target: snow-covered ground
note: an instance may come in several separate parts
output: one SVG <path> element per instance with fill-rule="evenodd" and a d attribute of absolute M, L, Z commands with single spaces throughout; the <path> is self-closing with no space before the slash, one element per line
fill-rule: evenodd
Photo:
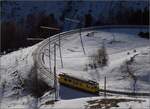
<path fill-rule="evenodd" d="M 62 55 L 63 64 L 64 68 L 61 68 L 61 62 L 59 54 L 59 49 L 57 52 L 57 73 L 65 73 L 78 77 L 78 78 L 94 80 L 98 82 L 100 87 L 103 88 L 104 84 L 104 78 L 106 75 L 107 79 L 107 89 L 113 90 L 133 92 L 134 90 L 133 85 L 135 85 L 135 88 L 136 92 L 150 92 L 150 56 L 150 44 L 149 40 L 141 38 L 137 35 L 139 31 L 147 31 L 143 29 L 135 29 L 131 28 L 125 29 L 120 29 L 116 28 L 118 29 L 109 29 L 82 32 L 82 37 L 84 44 L 86 55 L 83 53 L 80 41 L 79 33 L 74 34 L 69 36 L 68 38 L 62 39 L 62 43 L 61 47 L 63 56 Z M 67 89 L 66 87 L 62 86 L 60 86 L 60 97 L 63 99 L 69 99 L 67 100 L 62 100 L 52 107 L 57 108 L 84 108 L 86 103 L 83 99 L 88 100 L 86 99 L 91 99 L 92 95 L 88 94 L 84 94 L 81 92 L 75 91 L 71 89 Z M 89 64 L 90 56 L 96 52 L 96 50 L 102 46 L 103 41 L 104 41 L 107 51 L 109 57 L 109 61 L 108 66 L 102 68 L 98 68 L 95 70 L 91 70 L 90 68 L 86 68 L 86 65 Z M 149 108 L 149 100 L 147 99 L 148 101 L 142 103 L 131 101 L 132 102 L 119 103 L 119 109 L 126 108 L 133 108 L 137 109 L 137 107 L 140 108 Z M 130 61 L 134 56 L 134 61 L 132 62 L 131 67 L 132 68 L 134 72 L 133 73 L 134 75 L 137 79 L 136 84 L 134 80 L 134 79 L 130 77 L 131 76 L 127 74 L 123 74 L 121 71 L 121 67 L 125 65 L 123 64 L 127 61 Z M 45 54 L 44 61 L 46 66 L 49 67 L 49 63 L 47 55 L 48 55 L 46 51 Z M 94 32 L 93 36 L 88 37 L 87 34 L 92 32 Z M 82 97 L 86 97 L 88 98 L 78 99 L 74 100 L 74 98 L 80 98 Z M 53 67 L 53 60 L 52 62 L 52 69 Z M 53 58 L 53 54 L 52 52 L 52 57 L 50 58 Z M 114 40 L 115 37 L 115 42 Z M 72 105 L 75 104 L 77 105 Z"/>
<path fill-rule="evenodd" d="M 57 74 L 64 72 L 77 77 L 80 78 L 93 80 L 98 82 L 100 87 L 103 88 L 104 80 L 105 75 L 107 79 L 107 89 L 123 91 L 133 91 L 133 85 L 135 85 L 136 92 L 150 92 L 150 48 L 150 44 L 149 40 L 141 38 L 137 35 L 140 30 L 145 31 L 145 29 L 138 29 L 130 28 L 126 29 L 120 28 L 116 28 L 114 29 L 105 29 L 89 31 L 82 32 L 82 37 L 86 54 L 83 53 L 80 41 L 79 33 L 76 33 L 69 35 L 61 40 L 62 59 L 64 67 L 61 69 L 61 62 L 59 54 L 59 49 L 57 49 Z M 33 56 L 36 49 L 37 45 L 27 48 L 2 56 L 0 62 L 0 105 L 1 109 L 17 108 L 32 109 L 43 109 L 50 108 L 54 109 L 65 108 L 73 108 L 73 109 L 86 107 L 90 109 L 90 105 L 96 105 L 94 104 L 90 104 L 86 101 L 98 99 L 103 99 L 103 97 L 92 97 L 93 95 L 88 94 L 71 89 L 66 87 L 60 86 L 60 100 L 50 106 L 49 98 L 53 97 L 53 95 L 49 96 L 48 92 L 41 98 L 37 99 L 30 95 L 25 89 L 20 86 L 24 79 L 28 77 L 31 72 L 34 62 Z M 92 69 L 86 66 L 90 63 L 90 56 L 94 54 L 102 45 L 103 42 L 105 44 L 109 59 L 108 65 L 102 68 Z M 122 99 L 120 98 L 129 99 L 133 99 L 125 102 L 118 102 L 119 107 L 115 107 L 111 109 L 131 108 L 136 109 L 138 107 L 142 108 L 149 109 L 150 105 L 150 100 L 147 98 L 137 98 L 142 101 L 134 101 L 135 98 L 120 96 L 112 96 L 113 99 Z M 127 73 L 122 73 L 122 66 L 125 66 L 125 61 L 131 61 L 132 57 L 133 60 L 129 67 L 131 67 L 133 74 L 137 79 L 136 84 L 134 84 L 135 82 L 131 75 Z M 43 62 L 46 67 L 49 68 L 48 45 L 43 50 L 44 53 Z M 53 44 L 51 47 L 52 69 L 53 67 Z M 87 37 L 87 33 L 90 33 L 93 32 L 93 35 Z M 21 87 L 21 89 L 17 90 L 16 86 L 17 87 Z"/>
<path fill-rule="evenodd" d="M 140 30 L 141 32 L 141 29 L 134 29 L 128 28 L 130 29 L 109 29 L 90 31 L 86 31 L 82 33 L 82 38 L 83 40 L 86 53 L 85 56 L 82 50 L 80 40 L 79 33 L 74 34 L 68 37 L 69 38 L 62 39 L 62 43 L 61 47 L 63 56 L 62 56 L 64 68 L 61 68 L 61 63 L 59 53 L 59 51 L 57 51 L 57 72 L 58 74 L 63 72 L 66 73 L 79 77 L 86 79 L 90 79 L 99 82 L 100 87 L 103 87 L 104 78 L 106 75 L 107 81 L 107 87 L 108 89 L 117 90 L 125 90 L 132 91 L 133 89 L 133 84 L 134 82 L 132 78 L 128 77 L 129 78 L 124 78 L 124 74 L 121 73 L 121 67 L 125 61 L 130 60 L 132 56 L 133 58 L 135 55 L 135 61 L 132 66 L 133 66 L 135 71 L 135 76 L 138 76 L 137 85 L 137 90 L 135 91 L 148 91 L 149 93 L 150 88 L 149 83 L 150 85 L 150 80 L 146 78 L 150 78 L 150 68 L 147 66 L 150 66 L 150 55 L 149 57 L 150 49 L 149 44 L 150 44 L 149 40 L 141 38 L 137 35 Z M 89 64 L 90 56 L 96 52 L 96 50 L 102 46 L 103 41 L 104 41 L 108 55 L 109 59 L 108 66 L 101 68 L 97 68 L 96 70 L 92 70 L 88 67 L 87 69 L 85 66 Z M 49 63 L 47 55 L 48 55 L 46 51 L 45 53 L 45 57 L 44 58 L 45 64 L 48 68 L 49 67 Z M 89 37 L 85 35 L 92 32 L 95 34 Z M 53 58 L 52 60 L 52 66 L 53 64 Z M 145 78 L 143 82 L 143 80 L 144 76 Z M 114 42 L 114 38 L 115 36 L 115 40 Z M 142 54 L 144 53 L 145 55 Z M 141 60 L 143 61 L 138 61 Z"/>
<path fill-rule="evenodd" d="M 31 71 L 32 67 L 34 63 L 33 57 L 35 49 L 36 49 L 37 45 L 34 46 L 30 47 L 13 52 L 6 55 L 3 55 L 0 59 L 1 59 L 0 62 L 1 62 L 0 65 L 0 109 L 18 108 L 19 109 L 23 108 L 28 109 L 27 107 L 34 107 L 30 104 L 35 105 L 31 103 L 35 101 L 35 100 L 36 99 L 28 95 L 29 94 L 22 85 L 23 85 L 25 81 L 24 80 L 30 77 L 28 77 Z"/>
<path fill-rule="evenodd" d="M 104 98 L 102 97 L 89 97 L 87 98 L 74 99 L 68 100 L 62 100 L 58 101 L 54 104 L 50 106 L 50 105 L 46 104 L 48 105 L 42 105 L 41 108 L 44 109 L 50 109 L 48 108 L 55 109 L 105 109 Z M 115 100 L 119 100 L 121 101 L 117 103 L 117 106 L 113 106 L 109 108 L 105 108 L 108 109 L 149 109 L 150 105 L 149 104 L 149 100 L 147 99 L 138 98 L 124 97 L 107 97 L 107 99 L 108 101 L 112 99 Z M 106 106 L 110 107 L 110 103 L 106 103 Z M 102 100 L 103 103 L 101 103 Z M 112 103 L 111 106 L 114 102 Z M 100 102 L 100 105 L 99 103 Z"/>

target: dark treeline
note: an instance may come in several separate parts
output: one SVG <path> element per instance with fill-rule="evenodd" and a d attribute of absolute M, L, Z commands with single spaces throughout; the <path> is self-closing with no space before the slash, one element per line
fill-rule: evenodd
<path fill-rule="evenodd" d="M 139 9 L 135 10 L 132 8 L 124 8 L 121 10 L 117 10 L 119 11 L 115 14 L 112 12 L 109 13 L 109 15 L 108 20 L 107 18 L 104 22 L 102 19 L 98 19 L 93 25 L 95 26 L 95 25 L 99 26 L 97 25 L 149 25 L 149 11 L 148 7 L 145 7 L 144 10 Z M 85 16 L 85 19 L 93 19 L 89 17 L 92 17 L 92 14 L 89 13 L 88 16 Z M 92 25 L 91 22 L 92 21 L 86 23 L 90 23 L 87 25 Z"/>
<path fill-rule="evenodd" d="M 1 43 L 2 51 L 4 51 L 9 52 L 17 49 L 21 47 L 25 47 L 37 43 L 37 41 L 29 41 L 26 39 L 30 37 L 34 38 L 38 38 L 38 37 L 42 38 L 46 38 L 59 32 L 64 30 L 56 31 L 50 31 L 50 32 L 47 30 L 41 29 L 40 26 L 46 26 L 58 28 L 63 28 L 64 20 L 60 20 L 58 24 L 58 22 L 55 17 L 55 14 L 53 13 L 47 14 L 44 12 L 35 12 L 37 13 L 32 13 L 27 15 L 26 17 L 21 19 L 21 20 L 16 22 L 15 20 L 1 22 Z M 135 10 L 131 8 L 127 8 L 120 10 L 115 14 L 113 12 L 109 13 L 109 15 L 107 19 L 97 18 L 99 19 L 95 21 L 91 10 L 86 14 L 82 15 L 83 20 L 82 27 L 96 26 L 107 25 L 149 25 L 149 11 L 148 7 L 146 7 L 142 10 L 139 9 Z M 61 13 L 64 15 L 60 18 L 64 19 L 65 18 L 65 14 Z M 76 9 L 75 14 L 77 11 Z"/>
<path fill-rule="evenodd" d="M 39 41 L 32 41 L 27 39 L 30 38 L 46 38 L 59 32 L 60 31 L 49 31 L 45 29 L 43 29 L 39 26 L 47 26 L 52 27 L 59 28 L 57 21 L 55 18 L 54 14 L 47 15 L 43 12 L 39 13 L 33 13 L 28 15 L 25 19 L 21 19 L 19 22 L 11 21 L 3 21 L 1 24 L 1 33 L 2 51 L 10 52 L 15 50 L 21 47 L 24 47 L 32 45 L 38 42 Z"/>

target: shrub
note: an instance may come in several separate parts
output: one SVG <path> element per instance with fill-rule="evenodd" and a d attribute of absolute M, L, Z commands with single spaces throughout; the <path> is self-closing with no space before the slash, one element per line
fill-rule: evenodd
<path fill-rule="evenodd" d="M 91 57 L 90 61 L 91 61 L 89 65 L 90 65 L 93 70 L 93 68 L 96 69 L 98 67 L 103 67 L 107 65 L 108 65 L 108 54 L 107 54 L 105 46 L 104 45 L 99 49 L 97 51 L 95 55 L 94 53 Z"/>
<path fill-rule="evenodd" d="M 148 38 L 150 38 L 149 33 L 150 32 L 141 32 L 137 34 L 142 38 L 150 39 Z"/>

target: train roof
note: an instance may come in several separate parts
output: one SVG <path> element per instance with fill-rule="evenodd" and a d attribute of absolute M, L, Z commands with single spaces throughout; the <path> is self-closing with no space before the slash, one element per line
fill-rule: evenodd
<path fill-rule="evenodd" d="M 68 77 L 74 79 L 84 82 L 92 84 L 98 85 L 98 83 L 92 80 L 90 80 L 83 78 L 72 75 L 71 75 L 64 73 L 60 73 L 62 74 L 58 74 L 60 75 Z"/>

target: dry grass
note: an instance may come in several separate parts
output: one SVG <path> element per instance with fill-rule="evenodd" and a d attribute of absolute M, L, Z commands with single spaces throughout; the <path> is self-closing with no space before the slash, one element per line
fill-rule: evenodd
<path fill-rule="evenodd" d="M 118 99 L 110 98 L 112 99 L 109 98 L 107 99 L 100 99 L 87 101 L 88 104 L 86 109 L 110 109 L 112 107 L 119 107 L 118 103 L 123 102 L 127 102 L 134 101 L 143 102 L 143 100 L 130 99 L 126 99 L 120 98 L 122 99 Z"/>

